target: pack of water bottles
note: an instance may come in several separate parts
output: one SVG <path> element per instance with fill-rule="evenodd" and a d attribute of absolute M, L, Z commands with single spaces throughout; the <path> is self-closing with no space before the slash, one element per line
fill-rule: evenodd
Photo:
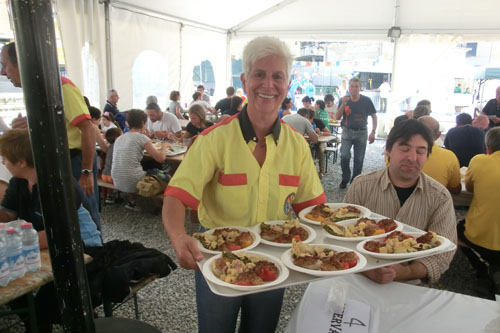
<path fill-rule="evenodd" d="M 37 271 L 41 266 L 40 252 L 37 231 L 33 229 L 32 224 L 21 220 L 18 220 L 7 223 L 0 223 L 0 287 L 6 286 L 9 282 L 22 277 L 27 273 Z"/>

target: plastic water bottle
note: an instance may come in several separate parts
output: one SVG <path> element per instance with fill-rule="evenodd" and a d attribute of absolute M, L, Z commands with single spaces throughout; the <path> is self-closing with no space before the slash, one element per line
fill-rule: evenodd
<path fill-rule="evenodd" d="M 4 237 L 0 237 L 0 287 L 2 287 L 6 286 L 9 282 L 9 267 L 6 254 L 6 244 L 5 239 Z"/>
<path fill-rule="evenodd" d="M 24 276 L 26 270 L 24 262 L 24 258 L 22 254 L 22 241 L 20 235 L 16 231 L 16 229 L 11 227 L 7 229 L 6 236 L 6 241 L 7 259 L 9 266 L 9 273 L 11 281 Z"/>
<path fill-rule="evenodd" d="M 36 271 L 41 268 L 40 251 L 37 231 L 33 229 L 32 224 L 25 221 L 21 226 L 22 234 L 22 248 L 23 256 L 25 261 L 25 265 L 27 272 L 32 272 Z"/>

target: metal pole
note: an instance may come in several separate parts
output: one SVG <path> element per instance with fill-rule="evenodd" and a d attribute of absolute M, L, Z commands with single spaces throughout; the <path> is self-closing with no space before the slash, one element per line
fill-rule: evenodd
<path fill-rule="evenodd" d="M 107 78 L 107 90 L 114 88 L 113 75 L 112 67 L 112 63 L 111 32 L 111 28 L 110 15 L 109 8 L 110 0 L 104 0 L 105 25 L 105 33 L 106 55 L 106 64 L 107 70 L 106 68 Z"/>
<path fill-rule="evenodd" d="M 10 4 L 14 23 L 18 59 L 30 133 L 44 223 L 47 237 L 60 312 L 65 332 L 95 332 L 92 309 L 83 257 L 82 243 L 78 227 L 66 130 L 59 72 L 58 68 L 54 22 L 52 14 L 51 0 L 11 0 Z"/>

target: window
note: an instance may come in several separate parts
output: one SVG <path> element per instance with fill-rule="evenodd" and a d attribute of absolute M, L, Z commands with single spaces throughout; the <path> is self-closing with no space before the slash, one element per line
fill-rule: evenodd
<path fill-rule="evenodd" d="M 157 52 L 147 50 L 140 53 L 134 63 L 132 71 L 133 91 L 133 107 L 142 109 L 145 108 L 146 98 L 151 95 L 157 96 L 159 106 L 166 105 L 168 100 L 167 91 L 168 73 L 166 59 Z"/>
<path fill-rule="evenodd" d="M 96 106 L 99 108 L 101 107 L 100 100 L 99 72 L 98 65 L 93 56 L 90 52 L 88 43 L 86 43 L 82 49 L 83 74 L 84 80 L 83 94 L 89 99 L 91 105 Z"/>
<path fill-rule="evenodd" d="M 213 68 L 209 60 L 203 60 L 200 65 L 194 66 L 193 71 L 193 83 L 195 90 L 198 85 L 203 85 L 205 89 L 205 93 L 212 97 L 215 89 L 215 80 L 214 75 Z"/>

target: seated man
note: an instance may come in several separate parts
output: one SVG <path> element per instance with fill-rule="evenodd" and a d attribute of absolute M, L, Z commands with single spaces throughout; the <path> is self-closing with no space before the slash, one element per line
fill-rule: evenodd
<path fill-rule="evenodd" d="M 308 109 L 308 118 L 311 122 L 315 131 L 318 136 L 330 136 L 331 133 L 328 127 L 324 125 L 324 122 L 320 119 L 314 117 L 316 113 L 314 110 Z M 316 157 L 318 158 L 319 170 L 318 175 L 320 179 L 324 176 L 325 170 L 325 156 L 324 152 L 326 148 L 326 142 L 319 142 L 313 145 L 316 152 Z"/>
<path fill-rule="evenodd" d="M 469 114 L 463 113 L 456 116 L 456 127 L 450 129 L 446 135 L 444 142 L 444 146 L 448 149 L 454 152 L 458 159 L 461 167 L 467 167 L 472 157 L 478 154 L 485 153 L 484 131 L 478 128 L 472 126 L 472 118 Z"/>
<path fill-rule="evenodd" d="M 453 194 L 459 194 L 461 191 L 461 187 L 460 166 L 457 158 L 453 152 L 438 146 L 434 143 L 432 148 L 432 152 L 425 163 L 422 171 L 443 185 Z M 435 141 L 438 140 L 441 135 L 439 128 L 439 122 L 429 116 L 424 116 L 417 119 L 429 128 Z"/>
<path fill-rule="evenodd" d="M 385 152 L 390 164 L 384 169 L 361 175 L 355 178 L 345 197 L 343 202 L 365 206 L 373 212 L 402 222 L 422 230 L 433 231 L 456 243 L 457 239 L 455 215 L 453 204 L 450 194 L 443 186 L 422 172 L 422 168 L 433 149 L 433 138 L 428 128 L 418 120 L 409 119 L 394 127 L 389 134 L 386 144 Z M 447 252 L 440 254 L 420 259 L 404 264 L 398 264 L 363 272 L 367 277 L 379 283 L 387 283 L 393 281 L 404 281 L 427 278 L 430 283 L 436 282 L 448 268 L 455 252 Z"/>
<path fill-rule="evenodd" d="M 287 123 L 292 127 L 298 132 L 303 135 L 308 135 L 311 142 L 316 143 L 318 142 L 318 137 L 312 125 L 312 119 L 315 117 L 310 118 L 309 114 L 309 110 L 305 108 L 302 108 L 298 110 L 297 114 L 289 115 L 282 118 L 283 121 Z"/>
<path fill-rule="evenodd" d="M 215 110 L 221 114 L 223 114 L 223 113 L 231 108 L 231 100 L 234 95 L 235 95 L 235 88 L 231 86 L 226 89 L 226 93 L 227 97 L 222 99 L 217 102 L 215 106 Z"/>
<path fill-rule="evenodd" d="M 486 133 L 489 128 L 489 122 L 490 124 L 489 118 L 485 115 L 480 115 L 476 117 L 475 117 L 473 121 L 472 122 L 472 126 L 480 129 L 483 130 L 484 133 Z"/>
<path fill-rule="evenodd" d="M 39 234 L 40 249 L 47 248 L 47 241 L 44 229 L 37 185 L 36 172 L 34 167 L 30 141 L 28 132 L 23 130 L 10 130 L 0 137 L 0 154 L 7 169 L 11 172 L 12 176 L 0 207 L 0 222 L 7 222 L 18 219 L 22 219 L 32 223 L 34 228 Z M 88 202 L 76 180 L 73 179 L 75 190 L 75 200 L 79 221 L 80 232 L 82 240 L 87 247 L 102 246 L 101 237 L 93 218 L 89 213 L 90 209 Z"/>
<path fill-rule="evenodd" d="M 498 199 L 500 195 L 500 128 L 496 127 L 488 131 L 486 135 L 486 148 L 487 154 L 479 154 L 471 159 L 465 178 L 467 191 L 473 192 L 473 199 L 466 217 L 465 221 L 461 221 L 458 226 L 458 234 L 459 240 L 477 252 L 487 264 L 490 277 L 492 278 L 496 288 L 496 293 L 500 294 L 500 223 L 498 209 Z M 480 274 L 486 272 L 486 266 L 477 259 L 471 258 L 470 251 L 462 248 Z"/>
<path fill-rule="evenodd" d="M 146 124 L 146 128 L 148 132 L 149 136 L 154 137 L 160 139 L 167 139 L 172 140 L 176 138 L 180 138 L 182 135 L 182 131 L 181 126 L 178 119 L 172 114 L 167 112 L 167 113 L 162 112 L 158 104 L 154 103 L 150 103 L 146 108 L 146 112 L 148 119 Z"/>

